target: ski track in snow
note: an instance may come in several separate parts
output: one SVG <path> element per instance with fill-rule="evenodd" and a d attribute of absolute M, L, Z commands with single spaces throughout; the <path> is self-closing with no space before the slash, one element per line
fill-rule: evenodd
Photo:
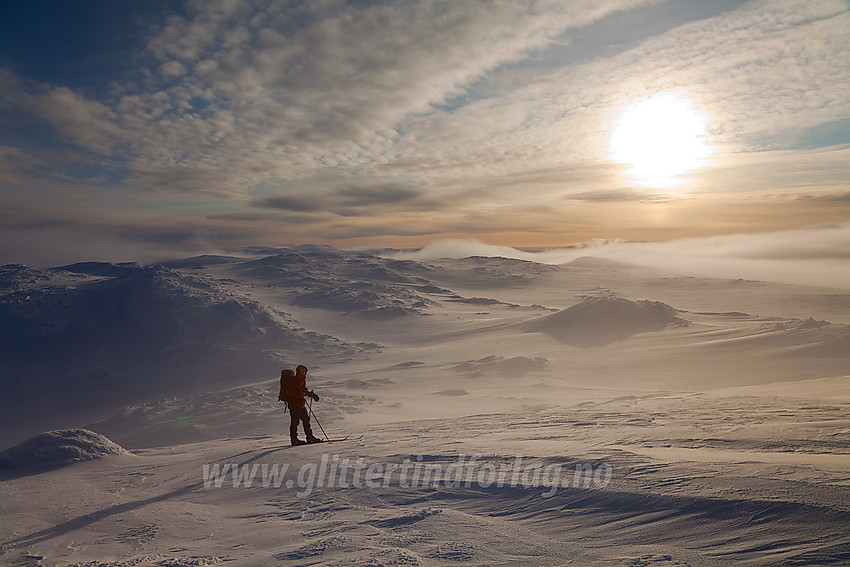
<path fill-rule="evenodd" d="M 2 362 L 12 378 L 4 381 L 4 448 L 47 429 L 84 426 L 105 436 L 70 465 L 64 445 L 39 444 L 39 468 L 0 469 L 0 564 L 41 566 L 306 565 L 602 565 L 606 566 L 839 565 L 850 563 L 850 293 L 796 286 L 682 277 L 609 261 L 581 259 L 558 267 L 496 258 L 412 262 L 319 246 L 251 250 L 247 257 L 199 257 L 156 267 L 89 263 L 44 270 L 9 265 L 0 268 L 0 331 L 5 339 Z M 323 398 L 312 406 L 330 436 L 365 436 L 336 444 L 262 449 L 287 443 L 288 417 L 276 399 L 278 369 L 304 362 L 311 368 L 309 382 Z M 373 487 L 335 480 L 331 486 L 301 486 L 313 470 L 358 461 L 383 468 Z M 469 485 L 451 482 L 455 464 L 474 457 Z M 71 370 L 57 375 L 34 361 L 37 348 Z M 250 488 L 231 472 L 210 482 L 210 466 L 256 474 Z M 407 463 L 429 481 L 405 486 L 398 468 Z M 601 472 L 611 467 L 608 483 L 574 475 L 577 465 Z M 535 471 L 564 471 L 556 487 Z M 40 406 L 57 408 L 56 415 L 27 404 L 36 389 Z M 538 483 L 509 482 L 512 468 Z M 262 476 L 286 466 L 286 474 L 264 484 Z M 67 347 L 87 341 L 84 359 Z"/>

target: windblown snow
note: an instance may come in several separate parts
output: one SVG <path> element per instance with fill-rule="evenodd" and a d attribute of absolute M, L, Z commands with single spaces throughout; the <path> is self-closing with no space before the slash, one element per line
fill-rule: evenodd
<path fill-rule="evenodd" d="M 201 256 L 151 265 L 90 262 L 45 269 L 16 265 L 0 266 L 0 449 L 0 563 L 17 565 L 108 566 L 214 565 L 597 565 L 614 566 L 840 565 L 850 563 L 850 296 L 841 290 L 742 280 L 700 278 L 588 257 L 557 265 L 495 257 L 401 259 L 392 251 L 345 251 L 323 246 L 252 247 L 229 256 Z M 308 365 L 308 383 L 322 398 L 312 404 L 315 431 L 347 442 L 289 448 L 288 417 L 277 398 L 280 369 Z"/>

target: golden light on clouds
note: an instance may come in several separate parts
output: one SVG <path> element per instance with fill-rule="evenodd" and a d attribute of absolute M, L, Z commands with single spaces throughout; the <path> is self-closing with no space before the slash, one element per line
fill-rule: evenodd
<path fill-rule="evenodd" d="M 643 186 L 667 189 L 681 187 L 683 174 L 705 165 L 707 157 L 713 152 L 707 140 L 707 118 L 695 106 L 692 101 L 681 95 L 673 93 L 661 93 L 648 98 L 639 99 L 623 109 L 613 123 L 609 140 L 609 152 L 611 159 L 623 165 L 632 181 Z"/>
<path fill-rule="evenodd" d="M 409 248 L 442 238 L 476 238 L 511 246 L 565 246 L 595 238 L 657 240 L 789 228 L 850 219 L 850 66 L 850 0 L 743 2 L 659 2 L 655 0 L 454 2 L 450 0 L 201 2 L 181 0 L 174 2 L 75 3 L 75 10 L 44 10 L 39 3 L 0 1 L 0 263 L 59 265 L 94 259 L 124 261 L 163 255 L 182 257 L 263 244 L 296 243 Z"/>

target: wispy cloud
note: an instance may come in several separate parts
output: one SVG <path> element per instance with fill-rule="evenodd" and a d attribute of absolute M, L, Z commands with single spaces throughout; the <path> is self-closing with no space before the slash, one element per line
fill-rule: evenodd
<path fill-rule="evenodd" d="M 403 2 L 390 5 L 371 4 L 267 2 L 262 6 L 221 2 L 192 2 L 187 17 L 174 16 L 146 45 L 150 63 L 140 70 L 139 82 L 116 85 L 117 95 L 108 101 L 93 100 L 60 86 L 33 96 L 29 107 L 76 143 L 103 154 L 126 149 L 130 184 L 226 194 L 244 193 L 251 184 L 266 178 L 300 178 L 327 167 L 374 167 L 389 160 L 387 153 L 403 135 L 398 131 L 410 116 L 429 114 L 435 105 L 464 92 L 473 81 L 500 65 L 517 61 L 557 39 L 568 29 L 587 24 L 612 12 L 642 4 L 637 0 L 623 0 L 569 5 L 552 0 L 526 4 L 511 2 Z"/>
<path fill-rule="evenodd" d="M 842 1 L 807 4 L 788 1 L 751 3 L 742 8 L 675 28 L 614 56 L 562 67 L 500 92 L 500 96 L 481 99 L 448 113 L 418 118 L 415 122 L 419 136 L 414 147 L 401 139 L 405 157 L 402 167 L 410 167 L 419 159 L 444 175 L 479 173 L 488 169 L 504 173 L 550 167 L 553 163 L 576 164 L 607 159 L 608 128 L 618 112 L 634 98 L 670 90 L 686 94 L 709 116 L 711 141 L 727 152 L 765 150 L 765 137 L 850 115 L 850 68 L 839 63 L 842 54 L 850 54 L 850 37 L 844 32 L 850 24 L 850 12 Z M 487 119 L 499 115 L 498 122 Z"/>

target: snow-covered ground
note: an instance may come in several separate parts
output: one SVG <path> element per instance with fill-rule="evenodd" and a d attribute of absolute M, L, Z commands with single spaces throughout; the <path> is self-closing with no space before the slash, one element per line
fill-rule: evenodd
<path fill-rule="evenodd" d="M 49 429 L 83 427 L 106 436 L 98 449 L 87 436 L 84 455 L 100 456 L 111 441 L 133 452 L 68 464 L 68 447 L 37 442 L 39 463 L 0 469 L 0 562 L 17 565 L 574 565 L 850 565 L 850 295 L 846 291 L 752 281 L 697 278 L 589 257 L 558 265 L 485 257 L 416 261 L 322 247 L 251 249 L 238 257 L 200 257 L 158 266 L 83 264 L 41 271 L 14 265 L 0 268 L 0 319 L 4 449 Z M 352 435 L 345 443 L 288 448 L 288 418 L 276 397 L 280 368 L 309 365 L 309 383 L 322 398 L 312 407 L 329 437 Z"/>

